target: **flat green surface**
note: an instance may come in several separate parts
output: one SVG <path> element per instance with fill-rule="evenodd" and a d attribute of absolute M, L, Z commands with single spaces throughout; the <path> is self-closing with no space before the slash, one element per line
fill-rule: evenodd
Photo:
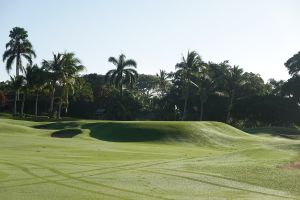
<path fill-rule="evenodd" d="M 246 130 L 255 134 L 249 134 L 224 124 L 215 122 L 121 122 L 80 120 L 57 122 L 34 122 L 8 119 L 3 116 L 0 120 L 0 200 L 25 200 L 70 199 L 74 200 L 113 199 L 189 199 L 297 199 L 300 195 L 300 169 L 290 168 L 288 164 L 299 161 L 300 141 L 296 138 L 288 139 L 283 135 L 297 135 L 298 131 L 291 132 L 278 128 L 274 128 L 278 132 L 267 128 Z"/>

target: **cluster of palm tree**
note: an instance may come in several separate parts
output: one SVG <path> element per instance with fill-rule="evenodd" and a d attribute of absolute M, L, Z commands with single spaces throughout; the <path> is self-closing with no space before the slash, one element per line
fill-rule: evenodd
<path fill-rule="evenodd" d="M 51 98 L 49 112 L 53 114 L 54 106 L 54 102 L 56 91 L 59 88 L 58 95 L 58 107 L 57 118 L 61 119 L 61 114 L 62 106 L 65 105 L 65 112 L 68 113 L 69 99 L 69 92 L 74 93 L 74 89 L 75 79 L 78 75 L 78 73 L 84 70 L 85 68 L 81 63 L 81 61 L 76 57 L 74 53 L 66 52 L 62 54 L 61 53 L 53 54 L 53 60 L 43 60 L 42 65 L 42 70 L 46 72 L 47 76 L 50 78 L 45 79 L 49 89 Z"/>
<path fill-rule="evenodd" d="M 199 54 L 195 51 L 190 51 L 192 52 L 188 52 L 187 56 L 182 58 L 181 62 L 176 65 L 176 71 L 175 75 L 179 79 L 182 86 L 184 101 L 182 120 L 186 120 L 187 116 L 187 111 L 188 99 L 190 95 L 190 91 L 191 87 L 196 87 L 200 97 L 200 120 L 204 119 L 203 118 L 204 112 L 204 105 L 207 100 L 209 95 L 216 92 L 221 91 L 226 91 L 227 94 L 222 94 L 229 96 L 230 101 L 228 105 L 227 112 L 226 121 L 229 122 L 230 120 L 230 116 L 235 98 L 235 94 L 238 87 L 243 84 L 243 70 L 237 66 L 230 66 L 227 60 L 219 64 L 216 64 L 211 62 L 205 63 L 201 58 Z"/>
<path fill-rule="evenodd" d="M 19 100 L 19 93 L 22 92 L 22 101 L 19 115 L 24 116 L 24 109 L 27 96 L 31 94 L 35 96 L 35 116 L 38 116 L 38 106 L 39 94 L 42 92 L 47 93 L 50 97 L 50 102 L 49 111 L 50 115 L 57 113 L 56 118 L 61 118 L 61 111 L 64 105 L 66 114 L 68 112 L 69 100 L 69 93 L 74 91 L 75 78 L 77 77 L 79 72 L 85 68 L 75 54 L 69 52 L 53 54 L 53 60 L 43 60 L 40 68 L 37 64 L 33 65 L 33 59 L 36 55 L 32 45 L 28 39 L 27 31 L 19 27 L 15 27 L 10 32 L 10 40 L 6 45 L 6 50 L 3 55 L 3 62 L 6 62 L 6 68 L 8 73 L 12 70 L 14 62 L 16 67 L 16 75 L 11 77 L 11 87 L 15 92 L 14 107 L 13 114 L 18 115 L 17 104 Z M 138 74 L 136 70 L 137 64 L 133 59 L 126 59 L 126 55 L 122 54 L 117 58 L 111 57 L 107 60 L 114 64 L 116 69 L 109 70 L 104 79 L 109 83 L 119 89 L 122 98 L 124 88 L 133 86 L 136 82 L 138 78 Z M 55 100 L 58 100 L 57 112 L 54 110 Z M 27 67 L 25 67 L 22 61 L 24 58 L 27 62 Z"/>
<path fill-rule="evenodd" d="M 190 88 L 192 81 L 192 77 L 197 73 L 198 73 L 201 68 L 204 64 L 204 63 L 198 53 L 194 51 L 188 53 L 186 57 L 182 56 L 182 61 L 175 66 L 176 72 L 182 82 L 184 102 L 184 108 L 183 113 L 182 120 L 185 120 L 187 116 L 187 107 L 188 99 Z"/>
<path fill-rule="evenodd" d="M 76 58 L 74 53 L 67 53 L 62 54 L 53 54 L 53 60 L 44 60 L 41 67 L 38 67 L 38 65 L 32 65 L 28 64 L 26 68 L 23 70 L 24 74 L 12 77 L 11 76 L 11 81 L 14 91 L 21 91 L 22 95 L 22 100 L 20 114 L 22 116 L 24 116 L 24 108 L 27 95 L 31 94 L 35 96 L 35 115 L 37 118 L 38 112 L 38 106 L 39 94 L 42 92 L 46 93 L 50 95 L 50 103 L 49 112 L 52 117 L 54 110 L 54 102 L 55 98 L 59 100 L 58 105 L 57 113 L 56 117 L 61 119 L 61 114 L 62 106 L 64 105 L 66 113 L 69 104 L 68 100 L 69 92 L 73 92 L 73 86 L 75 82 L 75 78 L 78 74 L 78 73 L 84 69 L 84 66 L 80 64 L 80 60 Z M 14 115 L 18 114 L 17 113 L 17 107 L 18 95 L 16 92 L 14 103 Z"/>
<path fill-rule="evenodd" d="M 84 67 L 74 53 L 69 53 L 69 52 L 53 54 L 53 60 L 43 60 L 41 67 L 32 64 L 32 58 L 36 56 L 32 46 L 28 39 L 28 33 L 22 28 L 16 27 L 11 30 L 10 35 L 11 40 L 6 45 L 6 50 L 3 55 L 3 61 L 6 62 L 6 68 L 9 73 L 12 68 L 15 61 L 16 65 L 16 76 L 11 76 L 11 84 L 15 92 L 14 107 L 13 115 L 17 115 L 17 102 L 19 99 L 19 92 L 22 91 L 22 100 L 20 112 L 20 116 L 24 116 L 24 109 L 27 95 L 32 94 L 35 96 L 35 116 L 38 116 L 38 105 L 39 95 L 42 91 L 51 95 L 49 112 L 53 114 L 54 108 L 54 101 L 56 97 L 59 99 L 57 114 L 57 118 L 61 118 L 61 110 L 63 105 L 65 105 L 66 113 L 68 108 L 68 100 L 69 92 L 72 92 L 75 79 L 79 72 L 83 70 Z M 26 59 L 28 64 L 26 68 L 23 67 L 22 58 Z"/>
<path fill-rule="evenodd" d="M 195 51 L 188 52 L 186 57 L 182 56 L 181 62 L 177 63 L 175 67 L 176 71 L 175 73 L 168 73 L 164 70 L 162 70 L 155 76 L 158 78 L 157 87 L 158 91 L 156 95 L 161 99 L 168 93 L 171 85 L 170 80 L 175 81 L 179 81 L 178 85 L 182 90 L 182 96 L 184 100 L 183 109 L 181 119 L 186 121 L 187 117 L 188 103 L 191 90 L 195 91 L 195 87 L 200 99 L 200 114 L 199 118 L 202 122 L 204 114 L 204 106 L 207 101 L 209 96 L 213 94 L 216 94 L 228 97 L 229 101 L 228 104 L 226 117 L 225 121 L 229 123 L 231 119 L 231 114 L 236 96 L 237 91 L 245 82 L 245 75 L 243 69 L 238 66 L 231 66 L 228 60 L 220 63 L 207 62 L 209 63 L 204 62 L 199 54 Z M 121 97 L 123 96 L 123 88 L 132 88 L 138 79 L 138 74 L 135 69 L 137 66 L 136 62 L 132 59 L 126 60 L 125 54 L 121 54 L 119 58 L 111 57 L 107 60 L 116 66 L 116 69 L 109 70 L 105 76 L 105 81 L 119 89 Z M 181 107 L 179 104 L 177 107 Z"/>
<path fill-rule="evenodd" d="M 10 32 L 10 40 L 6 45 L 6 50 L 3 55 L 3 61 L 6 62 L 6 68 L 9 73 L 15 62 L 16 76 L 11 77 L 11 85 L 15 91 L 14 106 L 13 114 L 17 115 L 17 102 L 20 101 L 19 97 L 20 91 L 22 95 L 20 115 L 24 117 L 24 109 L 27 96 L 32 94 L 35 98 L 35 116 L 38 116 L 38 106 L 39 96 L 41 93 L 49 95 L 49 114 L 61 119 L 61 114 L 62 108 L 67 114 L 69 105 L 69 95 L 74 92 L 74 88 L 75 80 L 79 73 L 85 68 L 81 63 L 74 53 L 67 52 L 54 54 L 52 60 L 43 60 L 40 67 L 37 64 L 33 65 L 33 59 L 36 55 L 31 43 L 28 39 L 28 34 L 23 28 L 15 27 Z M 203 120 L 204 110 L 204 106 L 211 94 L 222 91 L 229 98 L 226 121 L 229 122 L 232 109 L 234 104 L 237 88 L 243 84 L 243 70 L 237 66 L 230 66 L 227 60 L 217 65 L 211 62 L 205 63 L 196 51 L 189 51 L 186 57 L 182 56 L 181 62 L 175 65 L 176 73 L 168 73 L 162 69 L 156 76 L 158 88 L 157 96 L 162 98 L 167 94 L 170 83 L 170 77 L 173 81 L 177 81 L 182 92 L 183 104 L 182 120 L 186 120 L 187 116 L 188 104 L 191 91 L 196 91 L 200 98 L 200 120 Z M 116 68 L 108 71 L 105 76 L 105 81 L 119 90 L 119 91 L 122 100 L 124 90 L 132 88 L 138 80 L 137 63 L 134 59 L 126 59 L 126 55 L 122 54 L 118 57 L 109 57 L 108 62 L 112 63 Z M 25 68 L 23 62 L 24 58 L 27 62 L 27 66 Z"/>

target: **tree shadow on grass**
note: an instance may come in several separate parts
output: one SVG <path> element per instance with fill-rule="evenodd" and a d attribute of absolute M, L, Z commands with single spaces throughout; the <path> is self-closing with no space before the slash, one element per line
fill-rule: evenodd
<path fill-rule="evenodd" d="M 72 138 L 82 133 L 83 132 L 79 129 L 63 129 L 65 130 L 60 130 L 55 132 L 51 134 L 51 137 L 62 138 Z"/>
<path fill-rule="evenodd" d="M 172 138 L 180 137 L 180 134 L 176 134 L 173 129 L 169 135 L 166 129 L 163 130 L 158 126 L 153 127 L 149 126 L 141 126 L 137 123 L 118 123 L 104 122 L 102 123 L 98 123 L 86 124 L 81 127 L 84 129 L 90 129 L 90 136 L 97 139 L 106 141 L 115 142 L 135 142 L 160 141 L 165 139 L 172 135 Z"/>
<path fill-rule="evenodd" d="M 78 128 L 80 125 L 80 123 L 76 122 L 55 122 L 51 123 L 45 124 L 34 126 L 34 128 L 43 129 L 52 129 L 57 130 L 69 128 Z"/>

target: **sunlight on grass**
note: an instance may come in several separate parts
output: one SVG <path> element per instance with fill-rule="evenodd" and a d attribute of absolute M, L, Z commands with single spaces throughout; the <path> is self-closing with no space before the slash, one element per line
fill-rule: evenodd
<path fill-rule="evenodd" d="M 246 129 L 249 132 L 258 134 L 252 135 L 222 123 L 214 122 L 128 122 L 85 120 L 50 122 L 37 122 L 17 120 L 1 117 L 0 122 L 0 158 L 0 199 L 64 199 L 71 195 L 73 199 L 206 199 L 210 197 L 215 198 L 268 199 L 293 199 L 300 195 L 300 169 L 284 168 L 286 164 L 299 160 L 300 140 L 275 137 L 273 133 L 291 134 L 287 130 L 279 128 L 266 129 Z M 297 130 L 293 128 L 293 134 L 298 135 Z"/>

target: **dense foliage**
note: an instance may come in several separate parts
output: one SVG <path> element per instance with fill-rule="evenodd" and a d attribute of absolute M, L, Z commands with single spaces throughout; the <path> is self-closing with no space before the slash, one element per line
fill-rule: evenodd
<path fill-rule="evenodd" d="M 21 28 L 15 28 L 10 32 L 11 39 L 3 56 L 7 70 L 11 69 L 15 59 L 17 74 L 22 71 L 22 75 L 11 76 L 11 80 L 0 83 L 0 111 L 12 112 L 16 115 L 22 117 L 42 115 L 57 118 L 64 116 L 97 119 L 132 120 L 210 120 L 221 121 L 242 126 L 277 125 L 287 125 L 300 122 L 300 110 L 299 106 L 300 100 L 299 53 L 290 58 L 285 65 L 292 76 L 288 81 L 277 81 L 271 78 L 266 84 L 260 75 L 245 71 L 239 66 L 233 66 L 227 61 L 219 63 L 205 62 L 196 51 L 191 51 L 176 64 L 174 73 L 161 70 L 156 75 L 138 74 L 138 66 L 135 60 L 126 58 L 123 54 L 116 58 L 111 56 L 108 61 L 117 67 L 109 71 L 105 75 L 93 74 L 78 75 L 85 68 L 74 53 L 67 52 L 54 54 L 52 60 L 42 60 L 41 67 L 32 64 L 32 55 L 35 56 L 33 48 L 27 37 L 27 32 Z M 25 68 L 22 63 L 22 58 L 28 60 L 28 64 Z"/>

